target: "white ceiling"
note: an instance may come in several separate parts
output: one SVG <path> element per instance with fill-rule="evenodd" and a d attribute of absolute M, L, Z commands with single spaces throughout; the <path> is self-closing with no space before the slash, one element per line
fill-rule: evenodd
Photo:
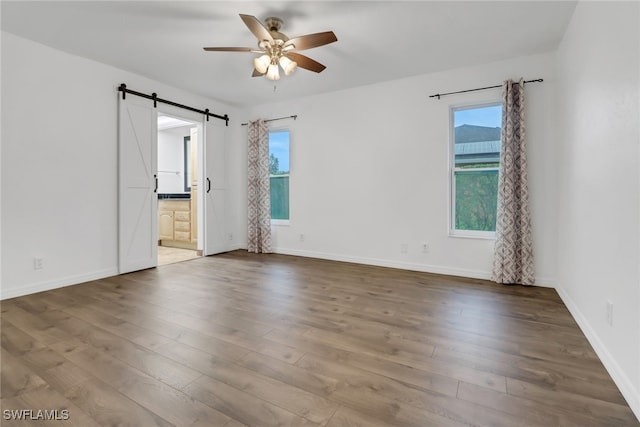
<path fill-rule="evenodd" d="M 69 1 L 5 1 L 1 2 L 2 29 L 49 46 L 143 75 L 182 89 L 240 106 L 278 101 L 378 82 L 554 50 L 560 42 L 575 6 L 574 1 L 408 1 L 234 1 Z M 238 13 L 253 15 L 262 21 L 268 16 L 277 16 L 285 20 L 282 31 L 290 37 L 330 30 L 335 32 L 339 42 L 302 52 L 327 66 L 326 70 L 319 74 L 300 69 L 291 76 L 283 76 L 276 85 L 264 78 L 251 78 L 253 53 L 203 52 L 203 46 L 256 46 L 256 40 L 239 18 Z"/>
<path fill-rule="evenodd" d="M 194 126 L 194 123 L 190 122 L 174 117 L 162 114 L 158 114 L 157 123 L 159 132 L 161 130 L 173 129 L 173 128 L 189 126 Z"/>

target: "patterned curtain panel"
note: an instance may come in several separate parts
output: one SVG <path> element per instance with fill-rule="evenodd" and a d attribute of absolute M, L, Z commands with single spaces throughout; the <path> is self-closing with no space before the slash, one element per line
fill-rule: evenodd
<path fill-rule="evenodd" d="M 498 191 L 498 202 L 495 252 L 492 279 L 498 283 L 532 285 L 534 281 L 534 271 L 530 212 L 528 202 L 527 164 L 525 138 L 524 111 L 524 80 L 516 82 L 509 80 L 503 83 L 502 139 Z"/>
<path fill-rule="evenodd" d="M 271 253 L 270 192 L 269 147 L 269 136 L 268 127 L 262 119 L 249 123 L 248 128 L 248 245 L 248 252 L 263 253 Z"/>

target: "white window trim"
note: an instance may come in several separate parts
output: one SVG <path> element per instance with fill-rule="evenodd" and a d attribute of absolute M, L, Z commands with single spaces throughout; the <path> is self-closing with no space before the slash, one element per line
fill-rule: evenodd
<path fill-rule="evenodd" d="M 473 103 L 469 103 L 450 105 L 449 108 L 449 172 L 449 201 L 448 205 L 449 209 L 448 233 L 448 237 L 495 240 L 496 238 L 496 231 L 460 230 L 455 228 L 455 196 L 456 192 L 455 183 L 455 173 L 459 171 L 470 171 L 470 169 L 455 167 L 454 136 L 455 136 L 454 127 L 454 115 L 455 111 L 502 105 L 502 101 L 498 100 Z M 472 171 L 482 171 L 495 170 L 500 168 L 479 168 Z"/>

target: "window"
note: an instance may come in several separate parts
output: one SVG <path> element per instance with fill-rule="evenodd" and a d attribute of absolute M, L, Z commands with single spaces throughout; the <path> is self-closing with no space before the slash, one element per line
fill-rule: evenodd
<path fill-rule="evenodd" d="M 287 130 L 269 131 L 269 156 L 270 178 L 270 189 L 271 219 L 289 221 L 289 179 L 290 167 L 289 162 L 290 132 Z"/>
<path fill-rule="evenodd" d="M 452 108 L 450 116 L 451 126 L 451 210 L 450 229 L 452 235 L 465 236 L 490 237 L 495 236 L 497 206 L 498 176 L 500 157 L 502 104 L 498 103 L 457 107 Z"/>

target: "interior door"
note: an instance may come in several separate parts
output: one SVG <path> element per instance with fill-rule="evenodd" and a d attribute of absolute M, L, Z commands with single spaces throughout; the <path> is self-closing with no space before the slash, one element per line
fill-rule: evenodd
<path fill-rule="evenodd" d="M 150 100 L 129 96 L 125 100 L 119 99 L 119 152 L 118 156 L 119 176 L 119 273 L 125 273 L 157 266 L 157 247 L 158 239 L 157 206 L 157 114 Z"/>
<path fill-rule="evenodd" d="M 204 122 L 204 168 L 202 189 L 205 193 L 204 214 L 204 236 L 203 255 L 209 255 L 224 252 L 228 249 L 227 243 L 228 241 L 226 215 L 226 189 L 225 146 L 226 126 L 223 120 L 210 120 Z"/>

